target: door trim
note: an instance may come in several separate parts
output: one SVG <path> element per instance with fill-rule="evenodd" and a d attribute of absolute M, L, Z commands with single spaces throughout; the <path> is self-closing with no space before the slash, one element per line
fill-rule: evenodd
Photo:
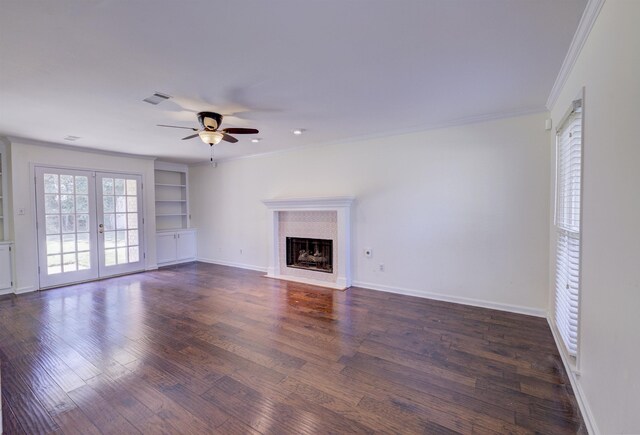
<path fill-rule="evenodd" d="M 98 234 L 98 254 L 99 277 L 104 278 L 143 271 L 146 269 L 146 241 L 144 235 L 145 224 L 143 188 L 142 174 L 127 174 L 123 172 L 95 171 L 96 189 L 96 203 L 97 225 L 104 224 L 104 203 L 103 201 L 104 193 L 100 193 L 98 189 L 102 192 L 103 186 L 98 186 L 101 179 L 107 178 L 114 179 L 120 177 L 125 178 L 129 177 L 136 180 L 137 185 L 136 202 L 136 213 L 138 217 L 138 221 L 136 230 L 138 234 L 138 254 L 139 258 L 136 263 L 131 263 L 115 264 L 111 266 L 106 266 L 104 255 L 105 247 L 104 235 L 107 231 Z M 118 214 L 115 208 L 116 206 L 114 202 L 114 210 L 113 214 L 115 220 Z M 120 196 L 128 197 L 132 195 L 126 195 L 126 185 L 125 188 L 125 194 Z M 114 238 L 118 228 L 114 227 Z M 139 267 L 130 267 L 134 264 L 139 264 Z M 125 235 L 130 229 L 125 228 Z M 128 218 L 126 210 L 124 219 Z M 114 198 L 119 195 L 113 194 Z M 110 267 L 112 272 L 108 273 Z"/>
<path fill-rule="evenodd" d="M 96 215 L 95 184 L 95 177 L 93 171 L 83 170 L 74 170 L 40 166 L 35 169 L 36 222 L 36 235 L 38 247 L 39 286 L 48 286 L 63 285 L 75 281 L 82 281 L 94 279 L 99 276 L 97 242 L 97 227 L 96 218 L 91 216 Z M 46 173 L 55 174 L 57 186 L 56 192 L 47 192 L 43 183 Z M 48 273 L 48 256 L 58 255 L 59 271 L 52 274 Z M 58 252 L 48 252 L 48 244 L 46 240 L 51 237 L 58 239 Z M 72 184 L 72 191 L 64 192 L 62 180 L 57 177 L 70 176 Z M 47 214 L 47 196 L 55 198 L 57 211 Z M 49 236 L 48 232 L 48 215 L 56 220 L 58 229 Z M 77 193 L 78 177 L 87 178 L 86 192 Z M 82 252 L 88 253 L 89 268 L 81 269 L 81 262 L 78 255 Z M 64 259 L 68 254 L 74 258 L 74 270 L 66 271 Z M 86 215 L 88 219 L 87 229 L 83 231 L 77 231 L 81 221 L 77 218 L 82 215 Z M 78 252 L 79 234 L 85 234 L 88 248 L 82 249 Z M 86 211 L 78 213 L 78 197 L 86 197 Z M 73 207 L 73 211 L 64 212 L 64 202 L 63 197 L 70 197 Z M 72 236 L 73 249 L 65 253 L 65 236 Z M 72 223 L 72 231 L 64 232 L 65 223 L 70 219 Z"/>
<path fill-rule="evenodd" d="M 31 208 L 34 212 L 30 213 L 31 227 L 36 233 L 33 245 L 35 249 L 36 257 L 35 268 L 32 273 L 35 278 L 34 287 L 17 288 L 16 294 L 61 287 L 82 283 L 99 281 L 104 279 L 152 270 L 156 270 L 159 267 L 155 263 L 149 267 L 147 256 L 147 219 L 144 192 L 144 187 L 147 182 L 145 173 L 123 170 L 99 169 L 65 165 L 53 165 L 42 162 L 29 161 L 29 189 L 32 193 L 30 200 Z M 41 285 L 40 276 L 41 265 L 40 258 L 40 242 L 37 233 L 38 218 L 37 207 L 37 177 L 36 173 L 38 168 L 92 172 L 95 174 L 99 172 L 113 173 L 125 175 L 136 175 L 141 177 L 141 192 L 142 200 L 140 204 L 142 216 L 141 231 L 139 236 L 143 242 L 143 249 L 141 253 L 143 257 L 143 268 L 138 270 L 121 274 L 117 274 L 107 277 L 100 277 L 83 280 L 75 281 L 64 284 L 45 286 Z"/>

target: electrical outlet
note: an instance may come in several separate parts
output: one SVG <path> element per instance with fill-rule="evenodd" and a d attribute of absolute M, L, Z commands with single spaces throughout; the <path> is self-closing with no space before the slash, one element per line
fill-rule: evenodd
<path fill-rule="evenodd" d="M 379 270 L 380 272 L 384 272 L 385 268 L 384 264 L 380 263 L 382 264 L 379 264 Z"/>
<path fill-rule="evenodd" d="M 372 257 L 372 249 L 370 248 L 366 248 L 365 247 L 364 252 L 365 257 L 370 258 Z"/>

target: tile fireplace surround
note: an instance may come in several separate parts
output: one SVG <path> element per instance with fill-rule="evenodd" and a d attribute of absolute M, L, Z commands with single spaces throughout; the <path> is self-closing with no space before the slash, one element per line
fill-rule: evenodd
<path fill-rule="evenodd" d="M 326 197 L 322 198 L 270 199 L 262 201 L 269 210 L 269 248 L 267 277 L 306 283 L 343 290 L 351 286 L 351 208 L 355 198 L 351 197 Z M 308 271 L 291 268 L 286 266 L 284 258 L 284 244 L 286 237 L 302 237 L 323 236 L 318 238 L 331 238 L 334 243 L 333 266 L 333 274 L 314 271 Z"/>

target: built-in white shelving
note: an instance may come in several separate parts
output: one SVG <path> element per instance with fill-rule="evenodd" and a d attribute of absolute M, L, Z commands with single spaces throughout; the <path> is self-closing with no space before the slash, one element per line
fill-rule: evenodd
<path fill-rule="evenodd" d="M 4 241 L 8 239 L 8 212 L 9 214 L 7 196 L 8 183 L 6 179 L 7 177 L 7 159 L 6 146 L 4 143 L 0 143 L 0 241 Z"/>
<path fill-rule="evenodd" d="M 160 162 L 156 162 L 155 171 L 155 182 L 156 226 L 158 231 L 185 229 L 189 228 L 188 190 L 187 181 L 187 174 L 188 168 L 184 165 Z"/>
<path fill-rule="evenodd" d="M 5 143 L 0 142 L 0 294 L 6 294 L 14 291 L 12 256 L 13 254 L 13 243 L 8 240 L 9 236 L 8 229 L 9 214 L 8 201 L 8 167 L 6 147 Z"/>
<path fill-rule="evenodd" d="M 155 212 L 157 232 L 156 236 L 157 256 L 158 264 L 162 266 L 195 260 L 197 244 L 196 231 L 190 227 L 188 192 L 188 167 L 184 165 L 161 162 L 155 162 Z"/>

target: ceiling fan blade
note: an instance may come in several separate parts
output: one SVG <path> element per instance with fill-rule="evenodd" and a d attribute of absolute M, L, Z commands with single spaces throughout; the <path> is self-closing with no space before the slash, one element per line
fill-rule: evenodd
<path fill-rule="evenodd" d="M 182 138 L 182 140 L 186 140 L 194 138 L 198 136 L 198 133 L 195 134 L 191 135 L 190 135 L 186 137 Z"/>
<path fill-rule="evenodd" d="M 176 128 L 187 129 L 195 131 L 199 131 L 198 130 L 197 128 L 187 127 L 178 126 L 166 125 L 158 124 L 157 126 L 163 127 Z"/>
<path fill-rule="evenodd" d="M 222 130 L 222 132 L 236 134 L 255 134 L 259 133 L 259 130 L 250 128 L 226 128 Z"/>
<path fill-rule="evenodd" d="M 232 143 L 234 143 L 239 142 L 237 141 L 239 140 L 234 137 L 227 134 L 223 133 L 223 137 L 222 140 Z"/>

